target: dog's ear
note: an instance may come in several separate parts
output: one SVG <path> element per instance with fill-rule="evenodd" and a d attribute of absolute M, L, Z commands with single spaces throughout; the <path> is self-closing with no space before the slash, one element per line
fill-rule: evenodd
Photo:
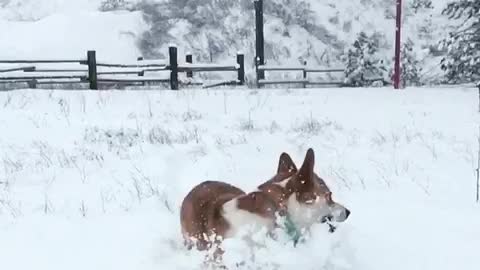
<path fill-rule="evenodd" d="M 277 174 L 289 173 L 294 172 L 294 173 L 297 172 L 297 168 L 290 156 L 286 153 L 285 152 L 280 155 L 277 172 Z"/>
<path fill-rule="evenodd" d="M 302 180 L 309 180 L 313 179 L 313 172 L 315 160 L 315 156 L 314 152 L 312 148 L 309 148 L 306 154 L 304 162 L 301 167 L 299 171 L 299 179 Z"/>

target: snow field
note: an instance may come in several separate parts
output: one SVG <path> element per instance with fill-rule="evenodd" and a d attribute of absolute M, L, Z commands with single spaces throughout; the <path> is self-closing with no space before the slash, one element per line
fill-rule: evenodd
<path fill-rule="evenodd" d="M 0 93 L 0 163 L 0 266 L 5 269 L 200 269 L 203 254 L 186 251 L 182 248 L 178 212 L 183 196 L 195 185 L 204 180 L 223 180 L 250 191 L 273 175 L 281 152 L 288 152 L 299 166 L 308 147 L 313 147 L 316 154 L 315 170 L 333 190 L 334 198 L 352 210 L 352 217 L 333 234 L 328 234 L 323 226 L 318 226 L 307 243 L 296 248 L 264 239 L 266 248 L 250 250 L 239 240 L 227 241 L 226 263 L 230 266 L 245 260 L 244 270 L 257 266 L 267 269 L 423 269 L 476 269 L 475 260 L 478 256 L 480 216 L 474 203 L 478 129 L 477 91 L 468 88 L 412 89 L 401 91 L 379 88 L 365 89 L 190 90 L 186 91 L 53 91 L 25 90 Z"/>

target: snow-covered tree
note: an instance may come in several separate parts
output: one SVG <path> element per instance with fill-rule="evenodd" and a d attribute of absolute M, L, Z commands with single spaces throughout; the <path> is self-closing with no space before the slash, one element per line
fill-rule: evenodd
<path fill-rule="evenodd" d="M 139 47 L 146 58 L 165 57 L 165 44 L 181 42 L 183 48 L 193 53 L 197 61 L 217 61 L 240 50 L 245 53 L 248 60 L 253 59 L 255 44 L 255 31 L 254 5 L 252 0 L 240 0 L 236 1 L 225 0 L 142 0 L 138 7 L 144 14 L 144 19 L 150 27 L 139 40 Z M 319 63 L 328 49 L 338 54 L 344 49 L 344 43 L 324 25 L 319 23 L 311 0 L 264 0 L 265 33 L 265 56 L 271 61 L 291 60 L 297 58 L 299 64 L 302 59 L 313 59 Z M 295 40 L 295 37 L 302 37 L 302 49 L 294 51 L 298 47 L 292 47 L 291 44 L 283 41 Z M 333 57 L 333 53 L 327 56 Z"/>
<path fill-rule="evenodd" d="M 383 78 L 383 72 L 385 71 L 384 62 L 378 54 L 379 46 L 379 40 L 378 36 L 374 34 L 369 36 L 364 32 L 360 32 L 357 37 L 357 38 L 353 44 L 353 48 L 349 49 L 347 55 L 347 64 L 345 72 L 346 84 L 353 86 L 367 86 L 371 84 L 373 79 Z"/>
<path fill-rule="evenodd" d="M 448 82 L 455 83 L 474 82 L 480 80 L 480 1 L 476 0 L 460 0 L 448 4 L 443 13 L 451 19 L 457 20 L 459 24 L 456 30 L 450 33 L 448 37 L 442 42 L 447 48 L 447 55 L 441 60 L 441 67 L 446 73 L 446 78 Z"/>
<path fill-rule="evenodd" d="M 402 44 L 401 51 L 401 77 L 403 86 L 418 86 L 423 84 L 420 78 L 420 73 L 422 69 L 420 66 L 420 61 L 418 60 L 413 48 L 414 44 L 412 40 L 408 39 L 406 43 Z"/>
<path fill-rule="evenodd" d="M 169 0 L 158 2 L 159 1 L 144 0 L 139 5 L 139 9 L 143 11 L 145 20 L 151 28 L 145 32 L 140 40 L 140 47 L 145 57 L 158 57 L 162 55 L 162 46 L 180 39 L 184 39 L 196 55 L 204 60 L 210 60 L 213 55 L 217 56 L 231 49 L 235 50 L 232 45 L 239 39 L 245 39 L 246 36 L 252 37 L 253 29 L 247 25 L 243 26 L 246 22 L 248 18 L 253 19 L 253 14 L 240 17 L 234 14 L 243 14 L 243 12 L 233 12 L 233 10 L 238 11 L 253 7 L 251 0 L 242 0 L 233 2 L 229 0 Z M 236 24 L 232 24 L 232 18 L 236 20 Z M 183 36 L 176 36 L 176 33 L 182 33 Z M 203 48 L 195 52 L 195 48 Z M 231 30 L 232 25 L 237 27 Z"/>
<path fill-rule="evenodd" d="M 429 44 L 433 38 L 433 27 L 432 16 L 427 16 L 427 14 L 431 14 L 434 7 L 432 1 L 433 0 L 411 0 L 408 4 L 407 14 L 404 20 L 407 23 L 411 21 L 415 23 L 416 28 L 418 32 L 418 37 L 422 40 L 426 40 Z"/>
<path fill-rule="evenodd" d="M 133 10 L 134 8 L 134 4 L 128 1 L 124 0 L 105 0 L 101 2 L 99 9 L 101 11 L 105 11 L 122 10 Z"/>
<path fill-rule="evenodd" d="M 415 14 L 422 10 L 431 9 L 433 9 L 433 5 L 432 0 L 411 0 L 409 3 L 409 8 L 412 9 L 413 13 L 415 13 Z"/>
<path fill-rule="evenodd" d="M 285 25 L 299 24 L 300 26 L 308 28 L 315 20 L 315 16 L 313 11 L 309 2 L 302 0 L 279 0 L 275 1 L 268 0 L 264 1 L 264 12 L 273 16 L 281 18 Z"/>

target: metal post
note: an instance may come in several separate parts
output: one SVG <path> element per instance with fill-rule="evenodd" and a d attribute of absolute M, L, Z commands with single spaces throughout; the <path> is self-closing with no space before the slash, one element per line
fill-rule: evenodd
<path fill-rule="evenodd" d="M 480 199 L 480 133 L 479 134 L 478 137 L 478 145 L 477 160 L 476 178 L 476 202 L 479 203 Z M 479 126 L 479 133 L 480 132 L 480 127 Z"/>
<path fill-rule="evenodd" d="M 401 50 L 401 27 L 402 5 L 402 0 L 396 0 L 396 30 L 395 51 L 395 56 L 394 77 L 394 88 L 399 90 L 400 86 L 400 79 L 401 73 L 400 60 L 401 54 L 400 56 Z"/>
<path fill-rule="evenodd" d="M 476 202 L 479 203 L 480 201 L 480 127 L 479 125 L 478 144 L 477 160 L 476 179 Z M 478 89 L 479 103 L 479 115 L 480 113 L 480 81 L 477 85 Z"/>

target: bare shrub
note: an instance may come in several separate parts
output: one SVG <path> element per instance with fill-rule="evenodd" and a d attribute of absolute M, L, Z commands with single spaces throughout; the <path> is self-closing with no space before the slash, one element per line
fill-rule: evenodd
<path fill-rule="evenodd" d="M 182 114 L 182 120 L 185 122 L 198 120 L 202 119 L 202 117 L 201 113 L 198 112 L 193 110 L 188 110 L 188 111 Z"/>
<path fill-rule="evenodd" d="M 272 123 L 271 123 L 269 128 L 269 132 L 272 134 L 276 132 L 281 130 L 281 129 L 277 122 L 276 121 L 272 121 Z"/>
<path fill-rule="evenodd" d="M 251 112 L 249 112 L 248 117 L 248 119 L 244 120 L 241 121 L 239 127 L 240 130 L 245 131 L 253 131 L 255 128 L 253 121 L 251 117 Z"/>
<path fill-rule="evenodd" d="M 91 143 L 105 143 L 108 145 L 109 151 L 124 149 L 134 146 L 142 141 L 141 135 L 138 130 L 134 129 L 126 129 L 122 128 L 117 130 L 102 130 L 97 127 L 87 128 L 84 135 L 84 140 Z"/>
<path fill-rule="evenodd" d="M 318 135 L 327 128 L 339 131 L 344 129 L 340 126 L 340 125 L 332 121 L 328 120 L 322 120 L 320 121 L 312 117 L 312 114 L 309 118 L 302 122 L 297 126 L 292 129 L 296 132 L 301 133 L 309 135 Z"/>
<path fill-rule="evenodd" d="M 149 131 L 148 136 L 148 142 L 152 144 L 154 144 L 171 145 L 173 141 L 171 133 L 167 131 L 160 127 L 154 127 Z"/>
<path fill-rule="evenodd" d="M 199 143 L 201 139 L 199 133 L 198 127 L 195 126 L 194 128 L 190 129 L 188 129 L 179 133 L 175 140 L 175 142 L 182 144 L 186 144 L 190 142 L 194 141 L 198 144 Z"/>

